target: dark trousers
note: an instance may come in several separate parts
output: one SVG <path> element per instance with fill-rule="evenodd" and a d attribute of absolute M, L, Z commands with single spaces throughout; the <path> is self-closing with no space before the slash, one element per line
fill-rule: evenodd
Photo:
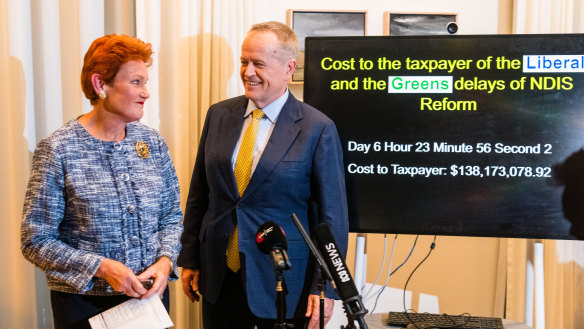
<path fill-rule="evenodd" d="M 212 304 L 203 298 L 202 310 L 203 314 L 203 323 L 204 329 L 253 329 L 255 325 L 259 329 L 275 329 L 276 319 L 264 319 L 254 316 L 248 305 L 247 298 L 240 273 L 234 273 L 226 269 L 226 276 L 222 288 L 221 293 L 216 303 Z M 294 329 L 302 329 L 306 327 L 309 319 L 303 317 L 294 319 L 286 319 L 286 323 L 294 324 Z"/>
<path fill-rule="evenodd" d="M 51 290 L 51 304 L 53 313 L 55 329 L 91 329 L 88 319 L 104 311 L 120 304 L 132 298 L 126 295 L 106 296 L 96 296 L 76 294 L 66 293 Z M 168 286 L 163 295 L 163 303 L 167 310 L 169 310 L 169 293 Z"/>

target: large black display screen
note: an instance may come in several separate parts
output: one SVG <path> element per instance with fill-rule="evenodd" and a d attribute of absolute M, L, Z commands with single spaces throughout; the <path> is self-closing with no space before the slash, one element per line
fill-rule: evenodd
<path fill-rule="evenodd" d="M 363 37 L 312 37 L 306 39 L 304 101 L 322 111 L 336 123 L 343 145 L 351 231 L 361 232 L 570 239 L 570 222 L 563 217 L 561 201 L 562 187 L 554 182 L 552 167 L 582 147 L 584 139 L 584 35 L 522 35 Z"/>

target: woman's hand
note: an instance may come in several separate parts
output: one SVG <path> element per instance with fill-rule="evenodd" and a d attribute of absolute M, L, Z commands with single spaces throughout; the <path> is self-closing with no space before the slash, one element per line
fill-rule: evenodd
<path fill-rule="evenodd" d="M 163 256 L 158 259 L 154 264 L 149 267 L 137 277 L 140 280 L 154 279 L 153 286 L 140 298 L 143 299 L 148 298 L 156 294 L 162 296 L 167 286 L 168 281 L 168 277 L 172 269 L 172 264 L 169 258 Z"/>
<path fill-rule="evenodd" d="M 143 286 L 139 278 L 126 266 L 122 263 L 111 259 L 104 258 L 94 276 L 104 279 L 112 286 L 114 290 L 125 294 L 131 297 L 139 298 L 140 297 L 147 293 L 147 291 Z"/>

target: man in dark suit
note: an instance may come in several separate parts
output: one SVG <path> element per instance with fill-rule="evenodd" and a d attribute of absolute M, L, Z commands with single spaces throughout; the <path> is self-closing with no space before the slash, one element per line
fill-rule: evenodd
<path fill-rule="evenodd" d="M 287 26 L 276 21 L 253 25 L 242 45 L 240 76 L 245 88 L 245 95 L 219 102 L 209 109 L 203 129 L 190 187 L 184 220 L 183 246 L 177 264 L 183 267 L 182 278 L 184 292 L 193 302 L 197 289 L 203 294 L 203 320 L 205 328 L 274 328 L 276 316 L 276 279 L 270 258 L 258 249 L 255 238 L 258 227 L 267 221 L 274 221 L 284 229 L 288 242 L 288 255 L 292 268 L 284 272 L 288 293 L 286 314 L 288 323 L 293 322 L 296 328 L 304 328 L 311 316 L 309 327 L 318 327 L 319 303 L 316 271 L 309 264 L 309 251 L 300 234 L 289 218 L 294 212 L 307 230 L 319 222 L 329 223 L 338 245 L 344 253 L 347 247 L 348 219 L 341 145 L 334 123 L 318 110 L 297 100 L 288 90 L 287 83 L 295 69 L 298 43 L 295 33 Z M 335 294 L 329 286 L 325 303 L 325 318 L 330 320 Z M 246 156 L 245 150 L 250 150 L 248 163 L 244 165 Z"/>

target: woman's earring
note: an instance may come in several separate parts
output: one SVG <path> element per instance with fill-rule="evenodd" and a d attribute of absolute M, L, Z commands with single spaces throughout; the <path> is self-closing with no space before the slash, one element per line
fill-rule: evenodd
<path fill-rule="evenodd" d="M 98 95 L 99 99 L 105 99 L 107 96 L 104 90 L 103 89 L 101 90 L 100 91 Z"/>

